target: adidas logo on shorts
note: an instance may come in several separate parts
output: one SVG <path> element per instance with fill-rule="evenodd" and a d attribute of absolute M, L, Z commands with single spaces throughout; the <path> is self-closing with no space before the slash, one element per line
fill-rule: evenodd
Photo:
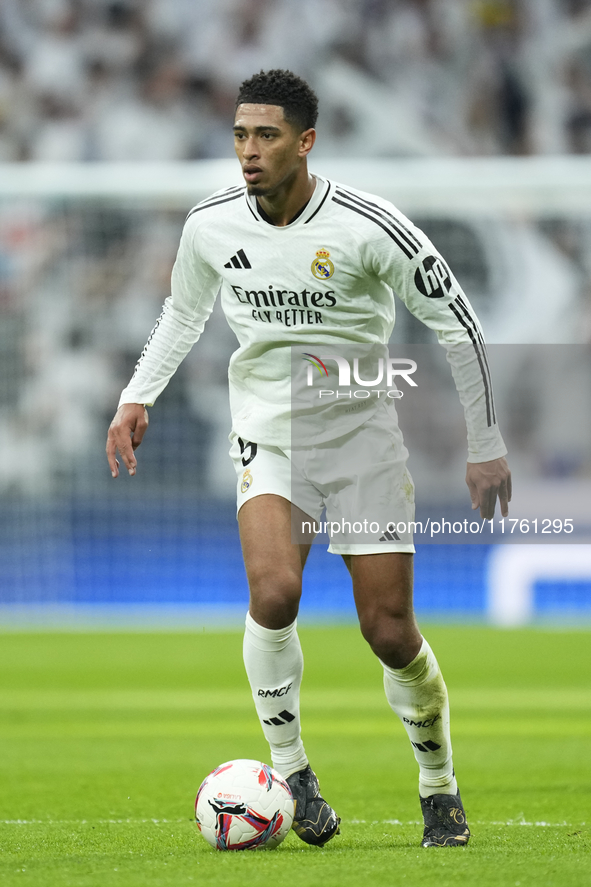
<path fill-rule="evenodd" d="M 400 541 L 400 537 L 395 531 L 391 530 L 386 530 L 383 534 L 379 539 L 380 542 L 385 541 Z"/>

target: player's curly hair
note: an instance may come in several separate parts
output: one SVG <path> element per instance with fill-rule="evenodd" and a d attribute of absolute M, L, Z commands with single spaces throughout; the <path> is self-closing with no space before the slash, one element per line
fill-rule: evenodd
<path fill-rule="evenodd" d="M 318 114 L 318 98 L 307 82 L 290 71 L 281 69 L 273 69 L 268 71 L 261 71 L 245 81 L 241 84 L 236 102 L 236 108 L 241 104 L 245 103 L 277 105 L 282 107 L 286 121 L 301 131 L 315 127 Z"/>

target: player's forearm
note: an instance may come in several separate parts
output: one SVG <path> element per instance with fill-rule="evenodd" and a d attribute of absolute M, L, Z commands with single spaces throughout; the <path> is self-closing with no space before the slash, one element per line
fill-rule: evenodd
<path fill-rule="evenodd" d="M 507 451 L 498 426 L 492 381 L 484 338 L 477 318 L 463 293 L 459 290 L 455 299 L 426 299 L 422 301 L 415 297 L 414 301 L 410 300 L 413 312 L 429 327 L 436 332 L 439 342 L 446 350 L 457 390 L 464 409 L 468 441 L 468 460 L 475 463 L 489 461 L 502 457 Z"/>
<path fill-rule="evenodd" d="M 507 452 L 498 424 L 490 371 L 485 345 L 483 340 L 455 345 L 446 345 L 447 359 L 451 366 L 455 384 L 464 410 L 468 440 L 468 461 L 474 463 L 489 461 L 505 456 Z"/>
<path fill-rule="evenodd" d="M 171 295 L 165 301 L 163 311 L 152 332 L 137 364 L 132 379 L 121 395 L 120 403 L 140 403 L 151 405 L 163 390 L 185 356 L 200 336 L 213 308 L 219 287 L 220 278 L 211 267 L 201 260 L 195 241 L 195 219 L 191 217 L 184 227 L 171 279 Z"/>
<path fill-rule="evenodd" d="M 505 455 L 507 451 L 498 426 L 492 381 L 484 337 L 479 321 L 467 298 L 445 265 L 441 264 L 441 275 L 446 275 L 450 286 L 450 298 L 442 297 L 420 298 L 421 294 L 416 287 L 407 293 L 411 309 L 425 324 L 436 332 L 439 342 L 446 350 L 457 390 L 464 409 L 468 441 L 468 461 L 475 463 L 491 461 Z"/>
<path fill-rule="evenodd" d="M 132 379 L 122 393 L 119 404 L 132 403 L 153 404 L 202 332 L 206 317 L 190 318 L 174 306 L 171 298 L 167 298 L 162 313 L 150 335 L 136 366 Z"/>

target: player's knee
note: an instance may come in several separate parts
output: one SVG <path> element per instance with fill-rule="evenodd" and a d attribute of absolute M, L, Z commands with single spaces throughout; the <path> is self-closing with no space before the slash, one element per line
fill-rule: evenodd
<path fill-rule="evenodd" d="M 414 634 L 415 628 L 414 617 L 405 610 L 399 612 L 390 610 L 386 611 L 379 608 L 360 617 L 360 626 L 362 634 L 376 656 L 384 661 L 388 661 L 398 651 L 406 649 L 409 637 Z"/>
<path fill-rule="evenodd" d="M 252 613 L 257 613 L 267 622 L 281 622 L 288 625 L 296 617 L 301 593 L 301 578 L 293 571 L 274 567 L 249 571 L 249 582 Z"/>

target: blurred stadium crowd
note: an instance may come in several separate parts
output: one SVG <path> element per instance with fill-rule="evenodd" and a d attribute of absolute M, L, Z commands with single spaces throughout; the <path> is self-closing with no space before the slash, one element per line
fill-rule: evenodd
<path fill-rule="evenodd" d="M 236 84 L 260 67 L 289 66 L 309 78 L 322 96 L 321 136 L 315 156 L 374 156 L 580 152 L 591 148 L 591 0 L 140 0 L 2 0 L 0 7 L 0 161 L 171 161 L 231 155 L 230 127 Z M 0 189 L 0 493 L 52 494 L 73 486 L 90 494 L 110 483 L 102 452 L 106 425 L 169 289 L 170 274 L 185 213 L 195 199 L 180 203 L 8 197 Z M 501 342 L 585 342 L 590 341 L 591 221 L 456 219 L 416 219 L 443 252 L 479 311 L 491 341 Z M 227 453 L 227 360 L 236 342 L 217 305 L 203 340 L 183 364 L 159 405 L 148 445 L 141 449 L 147 476 L 162 489 L 231 494 L 234 481 Z M 400 308 L 397 341 L 424 342 L 425 330 Z M 181 465 L 193 466 L 189 478 Z"/>
<path fill-rule="evenodd" d="M 105 161 L 176 160 L 227 156 L 233 149 L 226 135 L 238 82 L 260 68 L 289 67 L 308 78 L 322 92 L 322 150 L 325 154 L 376 155 L 587 153 L 591 148 L 591 0 L 2 0 L 0 7 L 0 160 Z"/>
<path fill-rule="evenodd" d="M 187 358 L 152 412 L 137 479 L 112 482 L 104 456 L 105 432 L 119 397 L 170 287 L 170 274 L 186 210 L 209 191 L 181 198 L 70 195 L 27 196 L 10 189 L 12 162 L 28 172 L 27 161 L 69 163 L 197 160 L 232 156 L 231 121 L 237 84 L 260 68 L 287 67 L 308 78 L 321 96 L 320 137 L 314 157 L 351 158 L 351 186 L 361 158 L 586 154 L 591 151 L 591 0 L 0 0 L 0 165 L 0 240 L 0 602 L 170 600 L 232 601 L 245 584 L 235 536 L 233 469 L 228 458 L 227 361 L 236 344 L 217 304 L 202 341 Z M 503 215 L 484 205 L 480 213 L 413 217 L 442 251 L 478 310 L 491 342 L 591 342 L 591 213 L 551 216 Z M 590 403 L 588 363 L 575 367 L 560 351 L 554 373 L 532 360 L 517 395 L 518 436 L 526 451 L 523 468 L 536 461 L 549 476 L 591 477 L 591 415 L 576 403 L 576 423 L 560 388 L 564 375 L 579 374 L 580 403 Z M 475 545 L 455 556 L 444 545 L 418 592 L 437 609 L 447 580 L 457 609 L 483 609 L 483 556 Z M 463 460 L 465 430 L 433 390 L 433 408 L 420 412 L 426 420 L 439 409 L 437 432 L 407 424 L 427 444 L 423 473 L 442 457 L 441 427 L 449 428 L 448 458 Z M 395 335 L 398 342 L 426 342 L 425 331 L 400 305 Z M 502 359 L 506 372 L 496 372 L 497 390 L 510 399 L 518 360 Z M 325 575 L 315 585 L 335 590 L 329 606 L 342 606 L 342 576 Z M 442 467 L 466 507 L 461 464 Z M 397 200 L 384 180 L 383 196 Z M 512 450 L 514 473 L 524 476 Z"/>

